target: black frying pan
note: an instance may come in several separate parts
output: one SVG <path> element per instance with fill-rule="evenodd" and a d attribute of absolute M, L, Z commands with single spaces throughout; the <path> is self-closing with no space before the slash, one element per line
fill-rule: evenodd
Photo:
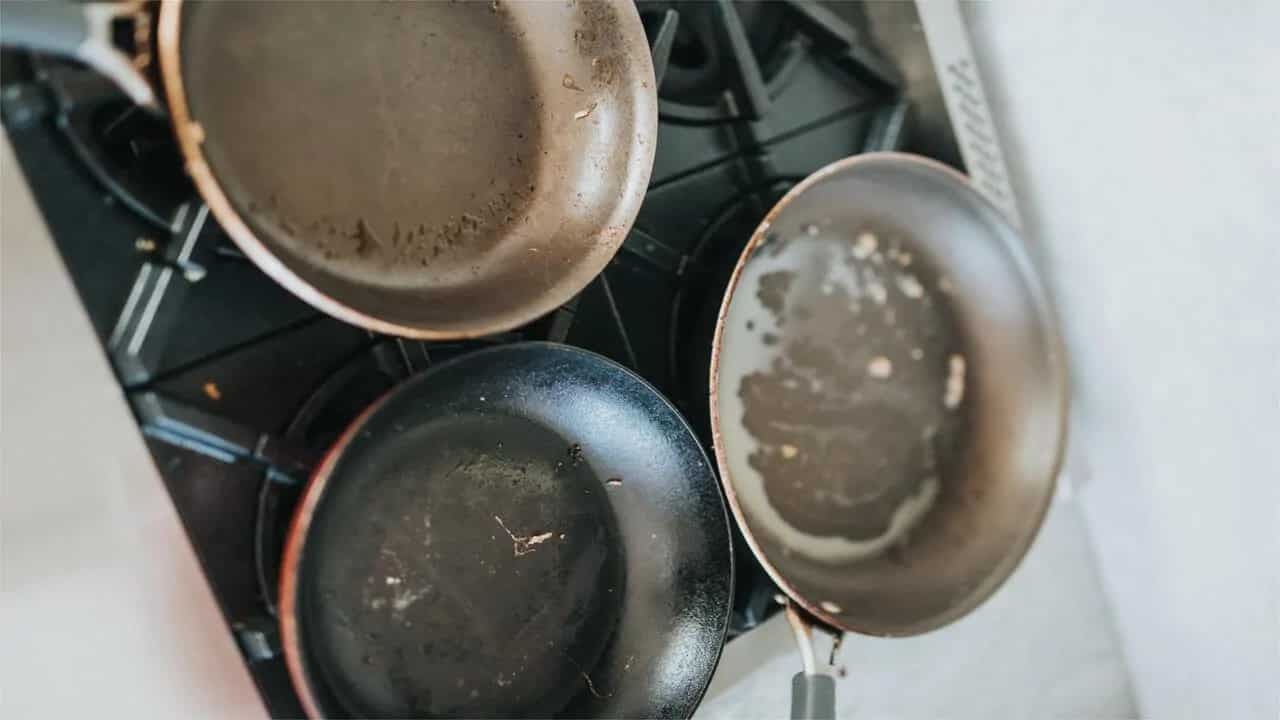
<path fill-rule="evenodd" d="M 289 536 L 282 571 L 280 616 L 288 666 L 305 707 L 312 716 L 621 717 L 685 717 L 692 713 L 708 684 L 724 639 L 731 605 L 732 561 L 728 519 L 712 467 L 689 427 L 670 404 L 636 375 L 592 353 L 564 346 L 534 343 L 490 348 L 438 366 L 398 387 L 364 413 L 339 439 L 308 485 Z"/>
<path fill-rule="evenodd" d="M 766 216 L 741 255 L 721 308 L 711 362 L 711 417 L 716 451 L 729 504 L 757 558 L 790 599 L 788 613 L 804 653 L 805 673 L 795 679 L 795 717 L 829 717 L 834 708 L 830 678 L 817 674 L 808 638 L 813 621 L 831 628 L 883 636 L 915 635 L 944 626 L 976 608 L 1006 580 L 1031 544 L 1048 507 L 1065 443 L 1068 398 L 1065 356 L 1048 299 L 1015 231 L 959 173 L 931 160 L 904 154 L 879 152 L 841 160 L 818 171 L 793 188 Z"/>
<path fill-rule="evenodd" d="M 601 271 L 621 245 L 639 208 L 652 166 L 657 124 L 656 83 L 646 36 L 634 4 L 628 0 L 585 0 L 581 2 L 367 2 L 363 0 L 256 0 L 252 2 L 71 3 L 65 1 L 5 3 L 0 41 L 76 57 L 113 79 L 138 102 L 168 112 L 189 175 L 221 226 L 253 262 L 303 300 L 347 322 L 395 335 L 440 339 L 485 335 L 522 325 L 570 300 Z M 115 44 L 121 22 L 134 22 L 134 47 L 122 52 Z M 149 11 L 159 5 L 154 34 Z"/>

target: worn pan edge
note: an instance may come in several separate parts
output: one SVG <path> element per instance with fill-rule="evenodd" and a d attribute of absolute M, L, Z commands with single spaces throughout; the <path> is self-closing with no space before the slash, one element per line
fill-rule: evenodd
<path fill-rule="evenodd" d="M 788 191 L 769 211 L 753 233 L 735 265 L 719 309 L 712 347 L 708 390 L 710 419 L 713 443 L 722 489 L 739 527 L 753 554 L 769 576 L 787 596 L 820 621 L 834 628 L 871 636 L 896 637 L 919 635 L 945 626 L 975 610 L 1005 582 L 1025 557 L 1039 531 L 1054 496 L 1068 441 L 1070 402 L 1070 378 L 1066 363 L 1066 349 L 1054 311 L 1037 272 L 1022 244 L 1006 242 L 1021 235 L 1010 226 L 1000 240 L 1030 292 L 1038 322 L 1046 333 L 1050 373 L 1059 389 L 1058 442 L 1051 465 L 1051 476 L 1044 500 L 1036 510 L 1035 530 L 1021 547 L 1003 559 L 1000 565 L 966 596 L 947 611 L 915 623 L 892 629 L 842 622 L 834 615 L 801 594 L 766 556 L 748 526 L 733 485 L 727 478 L 727 457 L 722 436 L 717 402 L 722 339 L 730 305 L 746 263 L 760 246 L 777 216 L 799 195 L 826 178 L 860 166 L 886 162 L 908 164 L 958 182 L 975 201 L 1003 220 L 1001 211 L 973 187 L 968 177 L 950 166 L 926 157 L 910 153 L 884 151 L 856 155 L 835 161 L 812 173 Z"/>
<path fill-rule="evenodd" d="M 302 553 L 315 512 L 334 469 L 343 452 L 371 416 L 390 399 L 400 385 L 386 391 L 355 418 L 330 448 L 308 482 L 290 523 L 280 567 L 280 578 L 278 591 L 281 638 L 288 672 L 293 685 L 308 716 L 314 718 L 324 717 L 303 660 L 303 641 L 298 623 L 296 594 Z"/>

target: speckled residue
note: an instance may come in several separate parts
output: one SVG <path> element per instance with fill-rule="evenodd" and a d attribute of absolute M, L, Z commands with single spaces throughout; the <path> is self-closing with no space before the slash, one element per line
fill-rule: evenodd
<path fill-rule="evenodd" d="M 946 375 L 931 358 L 945 358 L 959 350 L 942 302 L 929 301 L 934 279 L 923 266 L 911 262 L 910 240 L 885 232 L 891 243 L 881 243 L 874 228 L 859 228 L 851 238 L 825 225 L 815 238 L 804 227 L 773 245 L 778 251 L 754 254 L 741 271 L 738 289 L 730 302 L 720 354 L 718 408 L 722 440 L 736 496 L 749 513 L 754 532 L 772 536 L 782 549 L 825 562 L 847 562 L 879 554 L 903 542 L 932 505 L 944 480 L 938 472 L 959 420 L 937 401 L 945 393 Z"/>

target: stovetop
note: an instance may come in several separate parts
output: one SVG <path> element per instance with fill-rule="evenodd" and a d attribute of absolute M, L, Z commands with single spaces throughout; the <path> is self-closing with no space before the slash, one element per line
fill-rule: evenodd
<path fill-rule="evenodd" d="M 636 370 L 672 400 L 707 444 L 709 437 L 706 386 L 714 318 L 734 262 L 763 214 L 797 181 L 835 159 L 872 150 L 908 149 L 963 168 L 913 3 L 693 3 L 641 0 L 638 5 L 652 44 L 661 100 L 657 155 L 648 194 L 623 248 L 603 273 L 569 304 L 517 331 L 466 342 L 423 342 L 372 334 L 321 314 L 278 286 L 247 261 L 216 225 L 183 174 L 180 158 L 164 121 L 139 110 L 105 80 L 72 63 L 5 52 L 0 110 L 22 167 L 225 615 L 272 715 L 301 716 L 280 655 L 275 617 L 276 582 L 284 532 L 312 464 L 347 423 L 381 392 L 435 362 L 491 344 L 533 339 L 567 343 L 593 350 Z M 774 588 L 737 536 L 737 582 L 730 636 L 746 633 L 774 611 Z"/>

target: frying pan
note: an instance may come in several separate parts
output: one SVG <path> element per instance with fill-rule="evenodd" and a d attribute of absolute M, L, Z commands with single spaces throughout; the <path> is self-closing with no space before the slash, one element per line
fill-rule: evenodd
<path fill-rule="evenodd" d="M 147 75 L 155 54 L 166 107 L 189 174 L 218 221 L 246 255 L 281 284 L 322 311 L 372 330 L 419 338 L 460 338 L 502 331 L 526 323 L 571 299 L 605 266 L 625 238 L 643 197 L 653 162 L 657 117 L 654 73 L 643 27 L 633 4 L 625 0 L 594 0 L 575 3 L 515 2 L 427 2 L 375 3 L 347 0 L 262 0 L 254 2 L 160 2 L 154 34 L 145 4 L 5 3 L 2 42 L 80 58 L 113 79 L 137 102 L 157 110 L 161 105 Z M 134 22 L 134 47 L 126 53 L 112 43 L 121 20 Z"/>
<path fill-rule="evenodd" d="M 688 717 L 704 693 L 724 641 L 731 606 L 732 562 L 729 521 L 710 462 L 678 411 L 640 378 L 601 356 L 566 346 L 530 342 L 483 350 L 427 370 L 375 402 L 338 440 L 309 482 L 290 530 L 282 567 L 280 616 L 284 649 L 295 686 L 310 716 L 619 717 Z"/>
<path fill-rule="evenodd" d="M 1064 353 L 1047 298 L 1014 230 L 958 173 L 925 158 L 884 152 L 845 159 L 825 167 L 793 188 L 762 221 L 738 261 L 720 311 L 711 361 L 711 417 L 716 455 L 729 504 L 754 553 L 788 598 L 788 615 L 803 650 L 805 671 L 793 680 L 793 716 L 833 717 L 833 684 L 818 672 L 808 642 L 813 627 L 883 636 L 911 636 L 941 627 L 977 607 L 1008 577 L 1031 544 L 1050 502 L 1064 445 L 1068 400 Z"/>

